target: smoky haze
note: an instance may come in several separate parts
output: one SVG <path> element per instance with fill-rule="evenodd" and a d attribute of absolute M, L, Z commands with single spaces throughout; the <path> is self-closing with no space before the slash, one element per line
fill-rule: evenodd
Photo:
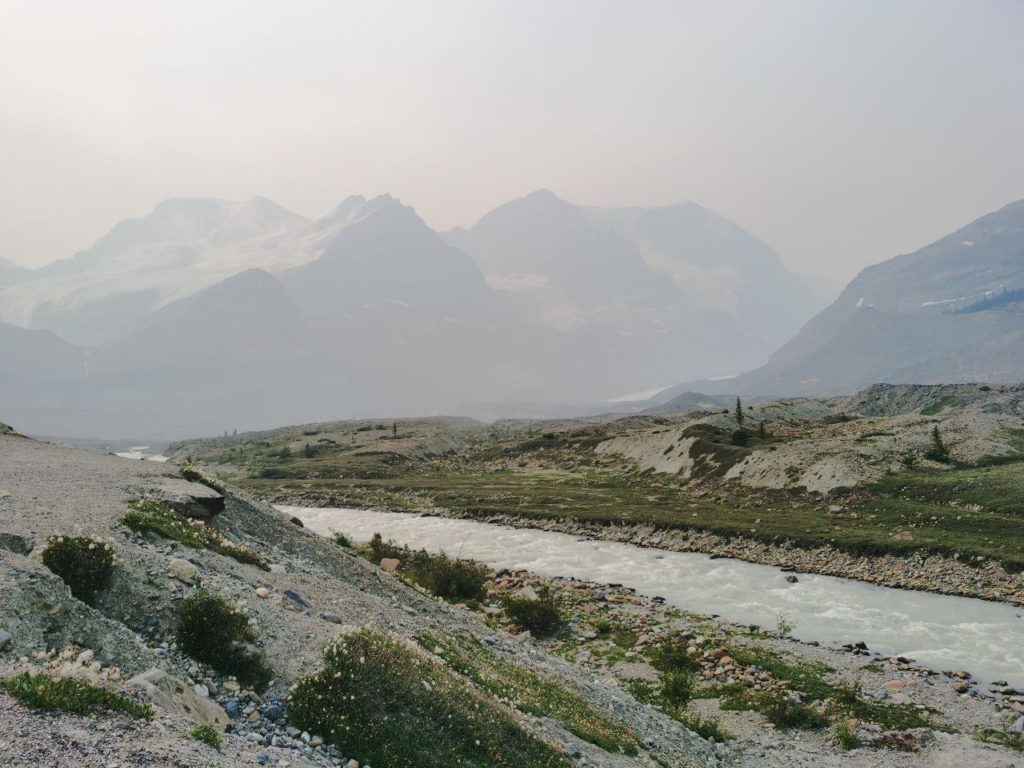
<path fill-rule="evenodd" d="M 962 223 L 1024 195 L 1024 4 L 1008 2 L 443 2 L 282 2 L 52 3 L 0 2 L 0 204 L 5 212 L 0 257 L 33 268 L 87 248 L 120 219 L 145 216 L 163 198 L 199 195 L 242 200 L 261 194 L 306 217 L 320 217 L 350 194 L 393 194 L 412 206 L 436 231 L 473 224 L 490 209 L 543 186 L 580 205 L 616 207 L 695 201 L 743 226 L 776 250 L 791 270 L 844 282 L 864 266 L 924 245 Z"/>

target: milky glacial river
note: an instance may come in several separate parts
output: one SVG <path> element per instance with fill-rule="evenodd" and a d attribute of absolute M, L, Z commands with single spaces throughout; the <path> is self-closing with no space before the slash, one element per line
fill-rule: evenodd
<path fill-rule="evenodd" d="M 313 531 L 326 535 L 340 531 L 354 541 L 367 541 L 375 532 L 409 546 L 478 560 L 495 568 L 528 569 L 540 575 L 570 577 L 601 583 L 620 583 L 644 595 L 664 597 L 669 604 L 697 614 L 717 614 L 733 622 L 775 628 L 781 612 L 796 626 L 792 634 L 801 640 L 828 643 L 866 642 L 872 652 L 909 657 L 935 669 L 966 669 L 983 681 L 1006 680 L 1017 688 L 1024 688 L 1024 609 L 980 600 L 881 587 L 830 576 L 799 574 L 799 581 L 791 585 L 777 568 L 692 553 L 681 553 L 600 540 L 581 540 L 571 535 L 461 520 L 368 510 L 286 507 L 280 509 L 298 517 Z"/>

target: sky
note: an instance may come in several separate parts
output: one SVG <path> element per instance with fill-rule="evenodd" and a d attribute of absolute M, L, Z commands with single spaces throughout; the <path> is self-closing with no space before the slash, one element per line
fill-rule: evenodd
<path fill-rule="evenodd" d="M 917 248 L 1024 195 L 1024 5 L 1016 0 L 706 0 L 543 0 L 317 1 L 211 0 L 0 1 L 0 258 L 34 267 L 85 249 L 121 219 L 142 216 L 168 196 L 209 196 L 241 200 L 260 194 L 308 217 L 320 216 L 350 194 L 399 196 L 437 230 L 471 225 L 490 209 L 543 186 L 580 205 L 649 206 L 693 200 L 731 219 L 773 246 L 794 271 L 844 282 L 865 266 Z"/>

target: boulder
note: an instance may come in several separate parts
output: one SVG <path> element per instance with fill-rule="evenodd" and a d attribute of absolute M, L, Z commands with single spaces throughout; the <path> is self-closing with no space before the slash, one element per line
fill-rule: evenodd
<path fill-rule="evenodd" d="M 7 651 L 12 645 L 12 635 L 8 632 L 6 630 L 0 629 L 0 652 Z"/>
<path fill-rule="evenodd" d="M 191 563 L 187 560 L 180 558 L 173 558 L 168 565 L 168 573 L 183 584 L 190 585 L 194 584 L 198 577 L 198 569 Z"/>
<path fill-rule="evenodd" d="M 209 724 L 223 730 L 229 721 L 228 716 L 222 707 L 210 699 L 201 697 L 195 693 L 191 686 L 159 669 L 153 668 L 128 680 L 128 685 L 140 689 L 146 698 L 156 707 L 179 715 L 199 724 Z"/>
<path fill-rule="evenodd" d="M 225 500 L 221 493 L 205 485 L 174 477 L 152 477 L 152 486 L 147 489 L 147 496 L 167 504 L 186 517 L 205 520 L 210 519 L 224 510 Z"/>
<path fill-rule="evenodd" d="M 392 573 L 397 572 L 401 566 L 401 561 L 395 558 L 383 558 L 380 562 L 380 566 L 384 571 Z"/>

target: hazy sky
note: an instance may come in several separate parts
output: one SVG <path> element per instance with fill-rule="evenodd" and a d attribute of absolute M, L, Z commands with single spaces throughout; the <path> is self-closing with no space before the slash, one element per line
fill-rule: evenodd
<path fill-rule="evenodd" d="M 864 265 L 913 249 L 1024 194 L 1024 1 L 849 0 L 723 2 L 554 0 L 380 2 L 217 0 L 194 2 L 0 0 L 0 257 L 35 266 L 85 248 L 122 218 L 143 215 L 166 196 L 204 195 L 244 200 L 258 193 L 307 216 L 321 215 L 350 193 L 392 193 L 413 206 L 436 229 L 468 224 L 501 203 L 543 186 L 580 204 L 615 206 L 697 201 L 752 230 L 798 271 L 848 278 Z"/>

